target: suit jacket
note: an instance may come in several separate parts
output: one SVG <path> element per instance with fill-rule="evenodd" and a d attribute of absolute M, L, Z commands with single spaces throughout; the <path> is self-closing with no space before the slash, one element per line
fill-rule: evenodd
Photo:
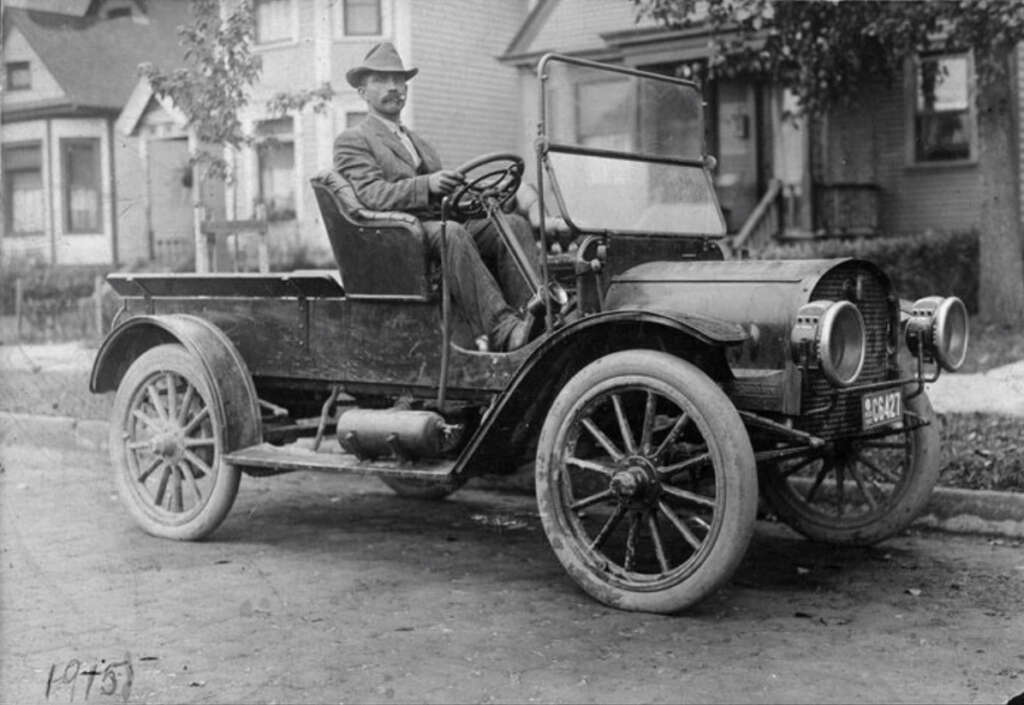
<path fill-rule="evenodd" d="M 376 117 L 368 116 L 362 123 L 341 133 L 334 141 L 334 168 L 350 182 L 358 198 L 367 209 L 381 211 L 394 210 L 408 212 L 421 218 L 438 218 L 439 201 L 431 198 L 428 188 L 428 174 L 442 169 L 440 158 L 431 146 L 411 131 L 405 130 L 419 152 L 422 162 L 418 171 L 411 156 L 396 135 Z"/>

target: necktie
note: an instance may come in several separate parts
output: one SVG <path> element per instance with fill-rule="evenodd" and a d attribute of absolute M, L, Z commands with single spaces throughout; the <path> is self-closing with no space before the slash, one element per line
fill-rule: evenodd
<path fill-rule="evenodd" d="M 420 167 L 422 160 L 411 139 L 403 126 L 398 126 L 397 135 L 411 157 L 414 165 L 417 169 Z"/>

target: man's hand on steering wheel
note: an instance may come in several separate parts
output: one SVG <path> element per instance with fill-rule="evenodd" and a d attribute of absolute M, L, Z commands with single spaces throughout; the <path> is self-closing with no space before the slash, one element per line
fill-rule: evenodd
<path fill-rule="evenodd" d="M 491 153 L 476 158 L 465 163 L 455 170 L 462 176 L 462 182 L 456 189 L 450 200 L 450 207 L 453 213 L 466 218 L 480 217 L 488 211 L 484 201 L 493 202 L 502 207 L 514 197 L 521 182 L 524 169 L 523 160 L 516 155 L 505 153 Z"/>
<path fill-rule="evenodd" d="M 439 195 L 447 195 L 451 193 L 461 184 L 465 181 L 463 174 L 456 170 L 441 170 L 428 175 L 428 189 L 429 193 Z"/>

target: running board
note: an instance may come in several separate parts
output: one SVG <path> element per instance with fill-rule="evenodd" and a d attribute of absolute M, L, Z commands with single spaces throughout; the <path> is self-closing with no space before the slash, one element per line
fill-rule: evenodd
<path fill-rule="evenodd" d="M 276 473 L 302 470 L 313 471 L 340 472 L 411 479 L 423 479 L 440 481 L 451 478 L 455 460 L 444 460 L 400 461 L 395 459 L 379 460 L 362 460 L 354 455 L 329 449 L 316 451 L 296 444 L 278 446 L 267 443 L 262 443 L 237 450 L 224 456 L 225 461 L 238 467 L 258 469 L 265 472 Z"/>

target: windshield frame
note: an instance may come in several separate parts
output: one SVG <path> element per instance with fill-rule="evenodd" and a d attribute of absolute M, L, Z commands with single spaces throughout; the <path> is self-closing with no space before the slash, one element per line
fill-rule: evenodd
<path fill-rule="evenodd" d="M 538 63 L 537 71 L 539 91 L 539 116 L 537 150 L 537 179 L 543 208 L 544 172 L 548 173 L 548 181 L 562 216 L 572 229 L 579 232 L 595 232 L 595 228 L 583 228 L 574 223 L 567 209 L 554 167 L 548 157 L 548 153 L 561 153 L 697 169 L 706 171 L 708 164 L 706 149 L 701 135 L 701 154 L 695 158 L 687 158 L 636 151 L 622 151 L 593 147 L 553 140 L 549 134 L 550 130 L 548 81 L 551 77 L 547 69 L 549 63 L 562 63 L 595 70 L 604 73 L 614 73 L 636 78 L 682 86 L 700 93 L 699 85 L 691 80 L 653 73 L 629 67 L 602 63 L 579 58 L 550 53 L 543 56 Z M 643 233 L 661 237 L 695 237 L 718 239 L 725 237 L 724 220 L 713 182 L 709 177 L 709 191 L 713 208 L 723 223 L 723 232 L 700 234 L 683 232 L 607 229 L 599 232 Z M 541 234 L 542 242 L 546 242 L 546 234 L 542 223 Z"/>

